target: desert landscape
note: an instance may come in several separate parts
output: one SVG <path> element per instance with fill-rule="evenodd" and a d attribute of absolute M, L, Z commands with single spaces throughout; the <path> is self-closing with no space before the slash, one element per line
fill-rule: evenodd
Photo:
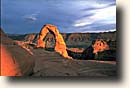
<path fill-rule="evenodd" d="M 114 32 L 94 33 L 61 33 L 65 42 L 66 46 L 66 50 L 68 54 L 68 56 L 72 58 L 73 59 L 66 59 L 69 57 L 65 57 L 61 54 L 55 51 L 55 44 L 56 42 L 55 37 L 51 32 L 47 33 L 46 32 L 46 36 L 43 41 L 45 41 L 45 47 L 36 47 L 38 39 L 38 37 L 40 33 L 23 34 L 5 34 L 1 28 L 1 46 L 2 56 L 1 60 L 2 66 L 1 71 L 1 75 L 14 76 L 36 76 L 40 77 L 51 76 L 82 76 L 95 78 L 93 77 L 101 78 L 99 77 L 111 78 L 115 78 L 117 77 L 117 73 L 116 42 L 116 31 Z M 107 44 L 107 49 L 106 47 Z M 95 51 L 96 53 L 93 52 Z"/>
<path fill-rule="evenodd" d="M 17 76 L 40 77 L 58 77 L 56 76 L 65 77 L 70 77 L 75 76 L 73 77 L 96 78 L 103 78 L 108 79 L 113 78 L 117 78 L 118 74 L 118 60 L 116 52 L 117 48 L 117 44 L 116 37 L 117 33 L 116 22 L 116 0 L 37 0 L 32 0 L 31 2 L 28 0 L 20 0 L 22 1 L 14 0 L 3 0 L 1 3 L 2 7 L 1 14 L 2 12 L 1 19 L 0 33 L 1 45 L 0 44 L 1 52 L 1 71 L 0 75 L 5 76 Z"/>

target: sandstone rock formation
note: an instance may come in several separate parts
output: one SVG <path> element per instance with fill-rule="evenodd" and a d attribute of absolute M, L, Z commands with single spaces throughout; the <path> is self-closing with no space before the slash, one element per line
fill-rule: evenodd
<path fill-rule="evenodd" d="M 68 55 L 74 58 L 74 59 L 87 60 L 95 60 L 110 61 L 116 61 L 116 57 L 117 59 L 116 54 L 116 49 L 112 48 L 112 50 L 108 44 L 106 44 L 108 43 L 101 39 L 97 39 L 99 40 L 93 41 L 93 42 L 90 46 L 85 49 L 83 50 L 85 51 L 80 52 L 76 52 L 72 50 L 68 49 L 67 48 Z"/>
<path fill-rule="evenodd" d="M 36 36 L 36 34 L 35 33 L 31 33 L 33 34 L 26 35 L 24 39 L 26 41 L 30 43 L 32 43 Z"/>
<path fill-rule="evenodd" d="M 71 59 L 73 59 L 69 56 L 68 55 L 68 54 L 66 50 L 66 45 L 62 36 L 59 32 L 56 26 L 49 24 L 45 24 L 47 25 L 44 25 L 39 34 L 38 40 L 37 43 L 37 48 L 40 47 L 45 48 L 45 44 L 46 45 L 44 41 L 43 40 L 47 34 L 49 32 L 53 34 L 55 38 L 56 42 L 55 47 L 55 51 L 59 53 L 66 58 Z"/>
<path fill-rule="evenodd" d="M 14 43 L 12 39 L 8 38 L 8 37 L 0 28 L 0 36 L 1 42 L 0 46 L 1 52 L 1 73 L 0 75 L 5 76 L 26 76 L 30 74 L 31 72 L 32 74 L 34 64 L 34 60 L 31 54 L 28 53 L 28 51 L 19 46 L 15 43 Z"/>
<path fill-rule="evenodd" d="M 94 50 L 93 51 L 94 54 L 97 54 L 99 52 L 106 51 L 104 50 L 109 50 L 109 45 L 107 44 L 108 43 L 103 40 L 99 39 L 98 38 L 92 46 Z"/>

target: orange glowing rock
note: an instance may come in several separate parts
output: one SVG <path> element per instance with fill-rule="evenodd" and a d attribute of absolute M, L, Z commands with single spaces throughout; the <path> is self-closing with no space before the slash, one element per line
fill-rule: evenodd
<path fill-rule="evenodd" d="M 54 36 L 56 40 L 55 51 L 59 53 L 66 58 L 71 59 L 73 59 L 69 56 L 68 55 L 68 54 L 66 50 L 66 45 L 62 36 L 59 32 L 56 26 L 49 24 L 45 24 L 47 25 L 44 25 L 39 34 L 38 41 L 37 42 L 37 46 L 35 47 L 40 47 L 45 48 L 45 42 L 43 40 L 48 32 L 52 33 Z"/>
<path fill-rule="evenodd" d="M 1 42 L 0 46 L 1 52 L 1 58 L 0 58 L 1 60 L 0 75 L 5 76 L 27 76 L 31 73 L 32 73 L 34 65 L 34 60 L 32 55 L 28 53 L 29 52 L 25 49 L 19 46 L 19 45 L 23 45 L 24 44 L 23 42 L 19 42 L 15 43 L 12 39 L 8 38 L 8 37 L 2 30 L 1 28 L 0 30 L 0 34 Z"/>
<path fill-rule="evenodd" d="M 66 50 L 66 45 L 61 34 L 58 34 L 56 37 L 56 42 L 55 51 L 58 52 L 65 57 L 69 56 L 68 55 L 67 51 Z"/>
<path fill-rule="evenodd" d="M 107 42 L 105 42 L 105 41 L 100 39 L 99 41 L 99 39 L 95 41 L 94 45 L 92 45 L 92 46 L 94 50 L 93 49 L 93 53 L 97 54 L 99 52 L 106 51 L 104 50 L 109 50 L 109 44 L 108 46 Z"/>
<path fill-rule="evenodd" d="M 4 76 L 21 76 L 21 72 L 18 64 L 11 55 L 5 47 L 1 45 L 0 48 L 1 46 L 1 52 L 2 50 L 1 55 L 1 75 Z M 14 63 L 15 63 L 15 64 L 14 65 Z"/>
<path fill-rule="evenodd" d="M 38 40 L 37 42 L 37 46 L 35 47 L 39 48 L 37 47 L 44 48 L 45 48 L 45 42 L 42 40 Z"/>

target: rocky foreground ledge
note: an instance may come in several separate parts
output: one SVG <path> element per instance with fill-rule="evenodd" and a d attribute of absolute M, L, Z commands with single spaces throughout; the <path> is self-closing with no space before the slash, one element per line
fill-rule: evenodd
<path fill-rule="evenodd" d="M 88 60 L 69 60 L 65 59 L 61 56 L 58 53 L 54 52 L 47 51 L 43 49 L 42 50 L 40 49 L 36 49 L 32 51 L 34 52 L 32 53 L 35 53 L 35 57 L 38 57 L 35 60 L 35 64 L 32 76 L 44 77 L 45 76 L 77 76 L 94 77 L 116 77 L 117 75 L 117 69 L 116 69 L 117 67 L 116 62 L 112 61 L 104 61 Z"/>

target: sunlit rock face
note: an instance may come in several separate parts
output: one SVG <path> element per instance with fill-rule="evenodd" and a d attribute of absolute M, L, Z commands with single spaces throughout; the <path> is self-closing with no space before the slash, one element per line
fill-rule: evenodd
<path fill-rule="evenodd" d="M 109 50 L 109 44 L 108 46 L 107 42 L 103 41 L 105 40 L 97 39 L 93 45 L 94 46 L 92 46 L 94 50 L 93 51 L 94 54 L 98 54 L 96 53 L 104 51 L 106 50 Z"/>
<path fill-rule="evenodd" d="M 43 48 L 47 47 L 44 45 L 46 45 L 44 41 L 43 40 L 47 34 L 49 32 L 53 34 L 55 38 L 56 42 L 55 47 L 55 51 L 59 53 L 64 57 L 69 59 L 73 59 L 69 56 L 68 55 L 68 54 L 66 50 L 66 45 L 62 36 L 59 32 L 56 26 L 49 24 L 45 24 L 47 25 L 44 25 L 39 34 L 38 41 L 37 42 L 37 46 L 35 47 L 39 48 L 39 47 Z"/>
<path fill-rule="evenodd" d="M 28 53 L 28 51 L 16 44 L 12 39 L 8 38 L 8 37 L 0 28 L 0 36 L 1 42 L 0 46 L 1 52 L 1 66 L 0 71 L 1 69 L 1 73 L 0 75 L 5 76 L 26 76 L 32 73 L 32 72 L 34 65 L 34 60 L 31 54 Z"/>
<path fill-rule="evenodd" d="M 35 47 L 40 48 L 45 48 L 45 42 L 42 40 L 38 39 L 37 44 L 37 46 Z"/>
<path fill-rule="evenodd" d="M 55 51 L 59 52 L 59 53 L 65 57 L 68 57 L 68 54 L 66 50 L 66 45 L 61 34 L 58 34 L 56 37 L 56 42 Z"/>
<path fill-rule="evenodd" d="M 6 46 L 5 48 L 2 44 L 0 47 L 2 52 L 1 53 L 1 75 L 4 76 L 21 76 L 22 75 L 21 71 L 19 67 L 19 64 L 14 60 L 13 59 L 13 58 L 6 48 Z"/>

